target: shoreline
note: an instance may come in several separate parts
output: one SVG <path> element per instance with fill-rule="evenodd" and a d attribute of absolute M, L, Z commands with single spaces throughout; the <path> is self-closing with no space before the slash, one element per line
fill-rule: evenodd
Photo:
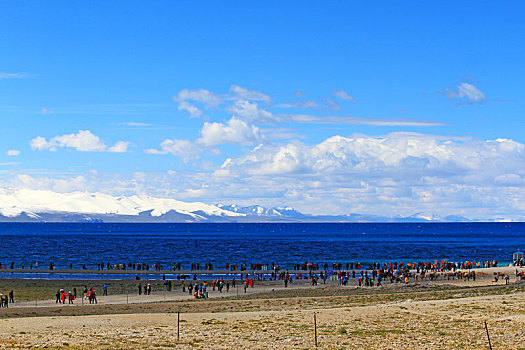
<path fill-rule="evenodd" d="M 319 349 L 359 348 L 376 349 L 488 349 L 483 322 L 487 321 L 493 346 L 499 349 L 522 349 L 525 338 L 525 282 L 492 284 L 490 273 L 475 280 L 441 280 L 404 284 L 388 283 L 381 287 L 299 286 L 289 289 L 275 285 L 256 285 L 252 292 L 245 295 L 210 295 L 210 299 L 193 299 L 163 300 L 163 293 L 158 291 L 147 297 L 136 296 L 134 302 L 127 304 L 122 294 L 99 299 L 99 304 L 53 306 L 54 300 L 49 300 L 47 305 L 33 306 L 29 304 L 0 310 L 0 349 L 42 348 L 57 349 L 71 348 L 76 349 L 134 349 L 138 348 L 183 349 L 190 347 L 201 349 L 212 347 L 219 349 L 241 348 L 266 349 L 310 349 L 314 347 L 314 317 L 315 313 Z"/>

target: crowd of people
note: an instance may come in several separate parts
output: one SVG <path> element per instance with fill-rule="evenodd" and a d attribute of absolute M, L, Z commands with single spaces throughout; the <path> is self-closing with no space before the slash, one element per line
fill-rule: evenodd
<path fill-rule="evenodd" d="M 498 260 L 488 261 L 475 261 L 451 262 L 443 261 L 409 263 L 397 262 L 385 263 L 387 262 L 375 262 L 364 264 L 357 262 L 348 262 L 322 263 L 308 262 L 294 263 L 284 268 L 274 262 L 270 263 L 246 263 L 236 264 L 226 263 L 223 268 L 228 271 L 277 271 L 286 270 L 293 265 L 293 271 L 309 271 L 332 270 L 336 271 L 347 270 L 371 270 L 383 268 L 391 268 L 396 269 L 407 265 L 410 269 L 427 270 L 440 271 L 456 269 L 464 269 L 498 267 Z M 161 263 L 135 263 L 127 262 L 115 264 L 108 262 L 99 262 L 95 265 L 97 270 L 111 270 L 164 271 L 166 266 Z M 0 264 L 0 269 L 13 269 L 17 268 L 26 269 L 38 269 L 40 263 L 36 262 L 32 262 L 27 265 L 24 261 L 17 266 L 14 261 L 7 265 Z M 214 270 L 214 264 L 210 262 L 203 263 L 195 262 L 188 265 L 190 271 L 210 271 Z M 185 271 L 185 266 L 180 262 L 175 262 L 172 266 L 172 271 Z M 519 266 L 525 265 L 523 258 L 519 261 L 514 261 L 514 265 Z M 56 267 L 54 262 L 50 262 L 48 266 L 50 270 L 54 270 Z M 88 270 L 87 266 L 83 264 L 80 269 Z M 70 263 L 68 268 L 73 269 L 74 265 Z"/>

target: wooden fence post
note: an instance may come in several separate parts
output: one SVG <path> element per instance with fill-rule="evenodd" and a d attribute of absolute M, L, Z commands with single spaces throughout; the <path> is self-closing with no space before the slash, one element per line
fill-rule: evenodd
<path fill-rule="evenodd" d="M 177 341 L 179 341 L 180 337 L 180 309 L 177 314 Z"/>
<path fill-rule="evenodd" d="M 315 347 L 319 346 L 317 344 L 317 330 L 316 317 L 316 313 L 314 313 L 314 331 Z"/>
<path fill-rule="evenodd" d="M 488 340 L 490 350 L 492 350 L 492 348 L 489 334 L 488 329 L 487 323 L 485 320 L 484 323 L 485 327 Z"/>

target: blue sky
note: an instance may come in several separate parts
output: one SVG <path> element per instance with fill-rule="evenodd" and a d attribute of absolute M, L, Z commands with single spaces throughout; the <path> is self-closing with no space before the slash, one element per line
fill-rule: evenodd
<path fill-rule="evenodd" d="M 144 194 L 211 203 L 260 204 L 270 206 L 289 205 L 306 212 L 405 215 L 461 215 L 478 219 L 525 218 L 525 168 L 523 115 L 525 108 L 523 93 L 525 27 L 521 24 L 525 6 L 519 2 L 455 2 L 450 4 L 421 2 L 266 2 L 262 3 L 174 2 L 5 2 L 0 2 L 0 119 L 3 125 L 0 146 L 0 187 L 43 188 L 59 191 L 97 191 L 114 194 Z"/>

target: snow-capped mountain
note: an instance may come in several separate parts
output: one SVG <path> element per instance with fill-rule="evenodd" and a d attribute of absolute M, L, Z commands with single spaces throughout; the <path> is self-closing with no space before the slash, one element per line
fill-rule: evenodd
<path fill-rule="evenodd" d="M 58 193 L 50 191 L 21 189 L 0 189 L 0 215 L 7 218 L 14 218 L 23 214 L 30 218 L 37 219 L 45 215 L 61 213 L 115 216 L 143 216 L 160 217 L 171 214 L 178 214 L 182 218 L 194 221 L 204 221 L 212 217 L 238 218 L 245 214 L 225 210 L 213 205 L 196 202 L 190 203 L 169 199 L 135 195 L 127 197 L 123 196 L 117 197 L 99 193 L 76 192 L 68 193 Z"/>
<path fill-rule="evenodd" d="M 279 217 L 302 218 L 308 216 L 302 213 L 301 213 L 290 207 L 281 207 L 269 208 L 257 205 L 247 206 L 243 207 L 235 204 L 223 205 L 225 204 L 218 204 L 217 207 L 232 212 L 244 214 L 248 216 L 269 217 Z"/>
<path fill-rule="evenodd" d="M 424 222 L 469 221 L 469 219 L 459 216 L 451 216 L 443 218 L 422 213 L 416 213 L 407 217 L 387 217 L 375 215 L 358 214 L 340 215 L 318 215 L 304 214 L 290 207 L 277 207 L 269 208 L 258 205 L 246 206 L 241 206 L 234 204 L 226 204 L 211 205 L 199 202 L 182 202 L 174 199 L 135 195 L 129 196 L 112 196 L 107 194 L 82 192 L 60 193 L 44 190 L 12 189 L 0 188 L 0 222 L 136 222 L 319 222 Z"/>

